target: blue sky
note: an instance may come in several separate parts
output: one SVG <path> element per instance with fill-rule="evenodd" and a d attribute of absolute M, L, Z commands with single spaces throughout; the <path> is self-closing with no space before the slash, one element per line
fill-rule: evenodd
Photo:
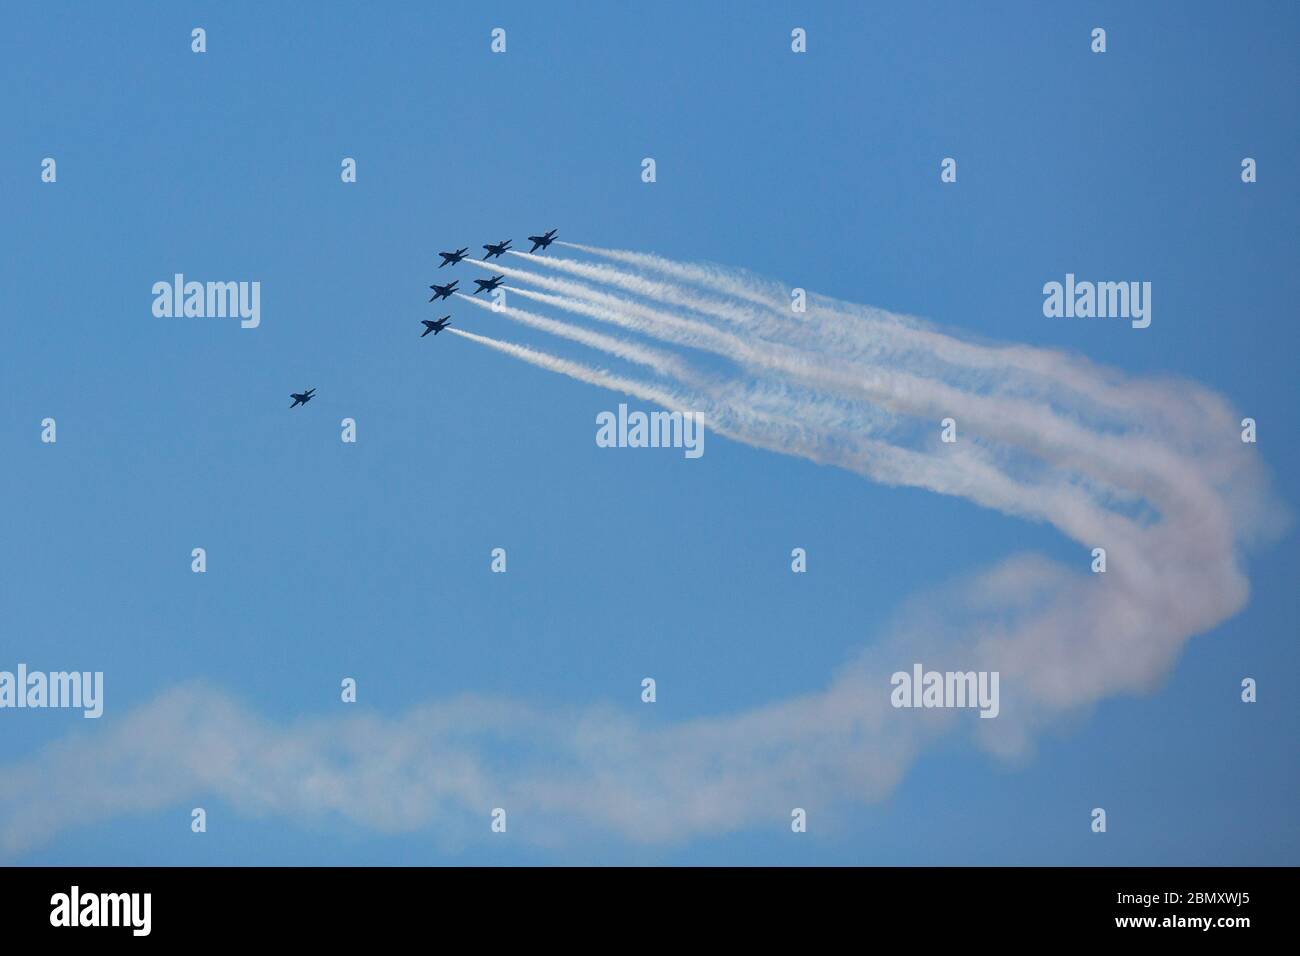
<path fill-rule="evenodd" d="M 0 50 L 9 72 L 2 168 L 6 345 L 0 355 L 7 520 L 0 560 L 0 666 L 105 671 L 105 716 L 97 723 L 60 711 L 0 711 L 0 767 L 21 767 L 54 742 L 119 732 L 131 711 L 181 683 L 200 679 L 274 726 L 340 715 L 339 679 L 357 677 L 360 713 L 389 718 L 470 691 L 557 710 L 605 705 L 650 728 L 735 713 L 820 690 L 918 594 L 1023 550 L 1077 563 L 1078 548 L 1054 529 L 915 488 L 897 488 L 711 435 L 704 458 L 596 448 L 593 415 L 628 399 L 520 364 L 452 336 L 417 338 L 438 251 L 556 227 L 574 241 L 728 264 L 838 298 L 919 316 L 970 337 L 1066 350 L 1139 377 L 1194 379 L 1260 422 L 1259 449 L 1280 498 L 1294 507 L 1300 453 L 1288 434 L 1296 404 L 1297 195 L 1287 164 L 1298 148 L 1293 6 L 1001 4 L 613 5 L 468 3 L 312 10 L 247 4 L 140 6 L 130 15 L 76 6 L 6 8 Z M 1296 539 L 1293 531 L 1244 559 L 1252 594 L 1242 613 L 1191 641 L 1150 694 L 1110 696 L 1059 724 L 1019 760 L 1001 761 L 957 734 L 926 750 L 883 802 L 842 799 L 802 837 L 781 822 L 645 844 L 598 828 L 554 846 L 514 821 L 506 839 L 456 820 L 391 834 L 332 815 L 259 814 L 204 794 L 63 827 L 16 858 L 22 863 L 437 863 L 1294 864 L 1297 860 Z M 1044 318 L 1041 286 L 1065 275 L 1153 282 L 1153 326 Z M 261 281 L 262 326 L 153 317 L 151 285 L 172 276 Z M 514 341 L 545 342 L 488 313 L 452 305 L 457 326 Z M 289 415 L 287 394 L 310 386 L 317 400 Z M 1242 676 L 1259 679 L 1259 704 L 1237 701 Z M 189 807 L 208 808 L 209 833 L 190 834 Z M 509 574 L 488 573 L 488 552 L 508 548 Z M 789 573 L 793 546 L 809 549 L 809 574 Z M 1106 836 L 1087 830 L 1092 806 L 1108 809 Z M 958 183 L 938 182 L 942 157 L 958 158 Z M 43 417 L 58 419 L 58 445 L 38 441 Z M 337 440 L 342 417 L 357 419 L 357 445 Z M 1241 157 L 1258 159 L 1259 182 L 1240 182 Z M 809 53 L 790 53 L 789 31 L 807 29 Z M 357 158 L 358 183 L 339 182 L 342 157 Z M 209 572 L 190 573 L 192 547 L 207 548 Z M 1093 26 L 1107 28 L 1108 52 L 1088 51 Z M 657 678 L 659 702 L 639 703 L 645 675 Z M 489 52 L 491 28 L 507 29 L 507 53 Z M 208 53 L 190 52 L 192 27 L 207 29 Z M 58 183 L 39 180 L 44 156 L 58 159 Z M 640 181 L 642 157 L 656 158 L 657 183 Z"/>

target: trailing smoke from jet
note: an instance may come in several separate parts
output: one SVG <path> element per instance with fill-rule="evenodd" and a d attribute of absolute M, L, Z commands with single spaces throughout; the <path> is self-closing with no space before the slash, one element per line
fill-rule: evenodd
<path fill-rule="evenodd" d="M 683 362 L 674 355 L 630 341 L 619 339 L 512 307 L 492 303 L 461 292 L 455 292 L 457 297 L 480 308 L 533 328 L 604 352 L 608 354 L 649 368 L 662 375 L 686 375 Z"/>

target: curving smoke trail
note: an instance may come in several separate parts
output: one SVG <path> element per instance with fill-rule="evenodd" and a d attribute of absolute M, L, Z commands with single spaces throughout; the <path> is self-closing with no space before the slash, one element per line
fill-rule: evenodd
<path fill-rule="evenodd" d="M 1045 717 L 1114 692 L 1142 688 L 1162 675 L 1187 638 L 1215 626 L 1242 607 L 1248 592 L 1240 550 L 1284 510 L 1273 501 L 1253 450 L 1239 441 L 1237 419 L 1219 396 L 1189 382 L 1138 380 L 1050 350 L 968 342 L 907 318 L 821 297 L 810 297 L 806 313 L 791 313 L 788 296 L 773 283 L 719 267 L 678 263 L 656 256 L 584 246 L 585 251 L 620 263 L 616 266 L 520 253 L 532 265 L 602 284 L 569 283 L 564 296 L 518 289 L 517 293 L 577 316 L 613 323 L 671 344 L 706 349 L 735 362 L 740 371 L 728 381 L 690 384 L 735 426 L 740 439 L 848 468 L 875 480 L 960 495 L 988 507 L 1052 524 L 1085 548 L 1107 547 L 1111 567 L 1103 578 L 1082 569 L 1052 568 L 1053 592 L 1035 592 L 1036 614 L 1023 627 L 980 638 L 979 647 L 1020 683 L 1019 713 Z M 1022 744 L 1033 728 L 1013 718 L 984 733 Z M 937 442 L 939 421 L 954 418 L 960 437 L 954 446 Z M 515 279 L 552 290 L 553 277 L 519 271 Z M 847 343 L 844 352 L 825 351 L 830 342 Z"/>
<path fill-rule="evenodd" d="M 179 686 L 145 705 L 99 740 L 62 741 L 25 762 L 0 768 L 0 848 L 14 854 L 67 827 L 216 794 L 243 812 L 310 817 L 335 814 L 384 831 L 464 824 L 478 831 L 488 807 L 505 804 L 536 822 L 529 835 L 545 843 L 594 825 L 635 840 L 667 841 L 785 819 L 791 806 L 818 807 L 886 795 L 929 742 L 967 717 L 948 711 L 898 711 L 889 706 L 889 676 L 919 660 L 939 670 L 990 670 L 1001 674 L 1001 714 L 973 722 L 977 738 L 994 753 L 1019 754 L 1054 720 L 1115 694 L 1147 690 L 1167 672 L 1187 641 L 1236 613 L 1248 599 L 1243 550 L 1281 526 L 1284 513 L 1251 446 L 1240 443 L 1236 416 L 1220 396 L 1190 382 L 1134 378 L 1049 349 L 968 341 L 908 317 L 814 295 L 797 314 L 784 287 L 741 271 L 560 242 L 604 262 L 515 253 L 530 269 L 465 260 L 511 278 L 510 292 L 570 319 L 507 308 L 503 317 L 649 371 L 652 380 L 614 372 L 584 361 L 450 327 L 453 335 L 536 367 L 678 411 L 700 411 L 711 429 L 740 442 L 852 471 L 876 482 L 923 488 L 1054 527 L 1079 546 L 1079 559 L 1066 566 L 1034 554 L 1010 555 L 978 575 L 908 601 L 888 630 L 821 691 L 744 712 L 653 729 L 599 704 L 562 713 L 479 697 L 445 701 L 390 718 L 321 718 L 276 728 L 211 687 Z M 602 335 L 574 319 L 614 325 L 653 344 Z M 1108 573 L 1090 574 L 1087 557 L 1094 546 L 1107 549 Z M 944 418 L 955 420 L 956 443 L 938 440 Z M 511 755 L 508 765 L 493 757 L 503 739 Z"/>

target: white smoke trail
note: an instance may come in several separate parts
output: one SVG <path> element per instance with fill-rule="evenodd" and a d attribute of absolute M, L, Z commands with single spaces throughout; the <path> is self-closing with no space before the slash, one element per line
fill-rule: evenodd
<path fill-rule="evenodd" d="M 457 292 L 458 297 L 478 307 L 514 321 L 604 352 L 608 354 L 652 369 L 662 375 L 684 377 L 691 374 L 686 363 L 676 356 L 660 350 L 643 346 L 504 305 L 497 305 Z"/>
<path fill-rule="evenodd" d="M 679 263 L 657 255 L 625 250 L 618 250 L 573 243 L 556 239 L 556 244 L 622 263 L 642 270 L 667 276 L 688 284 L 705 286 L 767 309 L 789 312 L 788 291 L 777 283 L 731 269 L 706 265 Z"/>
<path fill-rule="evenodd" d="M 739 388 L 712 383 L 701 377 L 692 377 L 693 393 L 671 392 L 533 349 L 457 330 L 462 336 L 535 365 L 593 385 L 633 395 L 678 411 L 694 411 L 704 414 L 715 431 L 758 448 L 802 456 L 821 464 L 837 465 L 889 484 L 910 484 L 936 492 L 967 497 L 984 506 L 1035 519 L 1056 521 L 1072 537 L 1105 528 L 1113 541 L 1125 532 L 1117 519 L 1099 512 L 1096 502 L 1071 486 L 1028 485 L 1002 473 L 978 447 L 950 451 L 940 463 L 926 453 L 908 450 L 858 434 L 828 436 L 808 433 L 809 420 L 819 421 L 823 430 L 846 424 L 831 407 L 810 398 L 802 399 L 800 417 L 793 417 L 784 406 L 790 396 L 756 385 Z"/>
<path fill-rule="evenodd" d="M 730 356 L 745 348 L 745 343 L 733 335 L 716 329 L 708 324 L 681 318 L 631 301 L 621 300 L 614 296 L 606 296 L 603 301 L 554 295 L 516 286 L 507 286 L 513 293 L 543 304 L 658 338 L 673 344 L 703 349 L 719 355 Z"/>
<path fill-rule="evenodd" d="M 1124 675 L 1105 648 L 1121 644 L 1165 665 L 1184 639 L 1234 614 L 1247 595 L 1237 551 L 1257 530 L 1253 511 L 1231 492 L 1234 486 L 1262 487 L 1254 460 L 1239 454 L 1225 459 L 1237 438 L 1224 402 L 1197 386 L 1138 381 L 1042 350 L 976 345 L 891 318 L 866 317 L 853 332 L 861 346 L 851 360 L 831 354 L 816 358 L 816 347 L 837 337 L 833 326 L 855 308 L 824 300 L 805 322 L 788 324 L 785 343 L 753 342 L 625 296 L 578 288 L 568 297 L 530 293 L 537 301 L 679 344 L 712 349 L 742 365 L 750 380 L 731 396 L 740 439 L 761 411 L 769 422 L 803 422 L 815 436 L 785 450 L 852 468 L 871 478 L 966 496 L 986 506 L 1050 522 L 1085 547 L 1102 543 L 1125 556 L 1123 568 L 1110 570 L 1107 608 L 1097 607 L 1096 620 L 1110 620 L 1122 605 L 1129 623 L 1140 621 L 1147 634 L 1166 633 L 1167 639 L 1141 642 L 1142 628 L 1116 637 L 1091 632 L 1026 680 L 1074 702 L 1072 687 L 1090 686 L 1086 699 L 1151 678 L 1154 663 Z M 746 276 L 621 252 L 615 258 L 673 279 L 669 284 L 604 266 L 522 254 L 526 260 L 759 332 L 770 327 L 750 309 L 715 307 L 718 289 L 753 304 L 774 303 L 770 283 L 745 290 Z M 909 422 L 936 425 L 941 415 L 959 420 L 969 443 L 961 453 L 926 444 L 909 452 L 899 444 Z M 1066 577 L 1056 616 L 1097 603 Z M 1079 647 L 1089 647 L 1113 665 L 1090 679 L 1075 658 Z M 716 288 L 702 295 L 689 286 L 705 281 Z M 1169 599 L 1181 594 L 1179 614 L 1170 614 Z M 1043 640 L 1033 649 L 1040 658 L 1052 642 Z M 1132 407 L 1133 395 L 1146 400 L 1138 413 Z M 1206 427 L 1217 430 L 1217 440 L 1207 440 Z M 888 440 L 867 444 L 874 432 Z"/>
<path fill-rule="evenodd" d="M 801 437 L 799 423 L 728 397 L 727 389 L 714 390 L 720 397 L 716 400 L 703 394 L 667 389 L 535 349 L 449 327 L 447 331 L 540 368 L 561 374 L 579 381 L 654 402 L 672 411 L 689 412 L 702 416 L 713 431 L 764 449 L 797 453 L 821 463 L 843 463 L 851 460 L 807 442 Z M 698 376 L 696 384 L 705 384 L 706 379 Z M 875 450 L 883 456 L 883 445 Z"/>
<path fill-rule="evenodd" d="M 467 259 L 466 262 L 492 272 L 514 279 L 518 279 L 548 290 L 568 296 L 616 308 L 625 307 L 628 301 L 615 294 L 601 291 L 581 283 L 560 279 L 506 266 L 498 266 L 477 260 Z"/>
<path fill-rule="evenodd" d="M 1113 497 L 1124 497 L 1124 487 L 1135 482 L 1134 461 L 1155 462 L 1155 451 L 1135 460 L 1131 444 L 1104 440 L 1075 422 L 1054 415 L 1049 408 L 1026 399 L 987 396 L 963 391 L 940 381 L 919 377 L 888 363 L 851 363 L 792 347 L 760 342 L 748 344 L 738 336 L 631 301 L 614 299 L 610 306 L 516 288 L 514 293 L 577 314 L 656 336 L 671 343 L 706 349 L 740 363 L 756 374 L 777 373 L 792 381 L 871 404 L 856 409 L 854 421 L 841 421 L 863 434 L 904 415 L 938 420 L 960 409 L 964 422 L 977 428 L 981 436 L 1012 444 L 1044 459 L 1053 455 L 1070 457 L 1075 468 L 1091 477 Z M 1165 460 L 1167 475 L 1176 476 L 1181 466 L 1177 460 Z M 802 417 L 808 418 L 810 411 L 806 405 Z"/>
<path fill-rule="evenodd" d="M 677 394 L 648 384 L 624 377 L 524 346 L 491 338 L 448 326 L 447 331 L 469 340 L 501 352 L 543 369 L 565 375 L 578 381 L 629 394 L 674 410 L 689 410 L 689 403 L 682 400 Z"/>
<path fill-rule="evenodd" d="M 625 272 L 608 266 L 585 263 L 553 256 L 546 257 L 510 250 L 510 254 L 534 264 L 543 266 L 623 289 L 634 294 L 668 304 L 690 308 L 700 313 L 720 319 L 741 327 L 762 327 L 775 332 L 777 327 L 768 317 L 747 307 L 728 300 L 686 291 L 680 286 L 671 283 L 659 282 L 634 273 Z"/>
<path fill-rule="evenodd" d="M 808 296 L 808 334 L 845 356 L 863 357 L 878 354 L 884 341 L 942 364 L 946 373 L 965 368 L 991 373 L 1006 369 L 1036 375 L 1041 382 L 1069 390 L 1114 413 L 1145 414 L 1153 403 L 1167 406 L 1169 391 L 1143 382 L 1126 382 L 1123 391 L 1109 386 L 1106 371 L 1074 357 L 1024 346 L 975 344 L 936 330 L 920 320 L 861 305 L 841 302 L 822 296 Z M 557 244 L 616 261 L 652 275 L 666 276 L 679 282 L 725 292 L 768 311 L 789 324 L 792 318 L 789 287 L 753 275 L 720 266 L 678 263 L 658 255 L 605 248 L 556 240 Z M 1203 414 L 1215 414 L 1222 410 L 1221 402 L 1196 387 L 1178 398 L 1182 407 L 1195 401 Z M 783 326 L 753 317 L 744 326 L 753 334 L 783 336 Z M 550 264 L 550 257 L 533 257 L 533 261 Z M 997 390 L 1000 380 L 995 375 L 990 386 Z"/>

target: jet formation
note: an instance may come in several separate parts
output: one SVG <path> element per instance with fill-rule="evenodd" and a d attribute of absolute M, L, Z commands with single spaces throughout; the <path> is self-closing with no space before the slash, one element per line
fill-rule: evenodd
<path fill-rule="evenodd" d="M 432 284 L 428 286 L 434 294 L 427 300 L 431 303 L 443 299 L 449 299 L 453 293 L 460 295 L 458 279 L 445 284 Z M 438 269 L 449 265 L 455 266 L 468 257 L 469 246 L 436 253 L 441 259 Z M 448 314 L 436 320 L 420 319 L 424 329 L 421 338 L 431 334 L 436 335 L 450 325 L 452 316 Z M 533 244 L 529 254 L 536 253 L 538 249 L 546 250 L 557 237 L 558 229 L 551 229 L 540 235 L 527 236 Z M 503 256 L 504 252 L 511 251 L 511 238 L 499 242 L 483 244 L 485 252 L 484 261 Z M 488 279 L 475 279 L 476 289 L 474 295 L 484 292 L 491 292 L 504 282 L 505 275 L 495 275 Z M 316 389 L 312 388 L 300 393 L 291 393 L 293 403 L 290 408 L 304 405 L 314 397 Z"/>
<path fill-rule="evenodd" d="M 450 298 L 453 293 L 461 294 L 458 288 L 459 279 L 445 284 L 433 284 L 429 286 L 433 293 L 429 302 Z M 454 266 L 467 258 L 468 247 L 461 247 L 448 251 L 440 251 L 436 254 L 441 257 L 439 269 L 449 265 Z M 535 253 L 539 248 L 545 251 L 558 236 L 558 229 L 551 229 L 539 235 L 532 235 L 527 238 L 533 243 L 530 253 Z M 498 242 L 482 244 L 485 251 L 484 261 L 503 256 L 504 252 L 511 251 L 511 239 L 507 238 Z M 495 290 L 505 279 L 505 275 L 495 275 L 488 279 L 473 279 L 476 286 L 474 295 Z M 419 337 L 424 337 L 431 333 L 436 335 L 450 324 L 451 316 L 447 315 L 437 321 L 421 320 L 425 328 Z"/>

